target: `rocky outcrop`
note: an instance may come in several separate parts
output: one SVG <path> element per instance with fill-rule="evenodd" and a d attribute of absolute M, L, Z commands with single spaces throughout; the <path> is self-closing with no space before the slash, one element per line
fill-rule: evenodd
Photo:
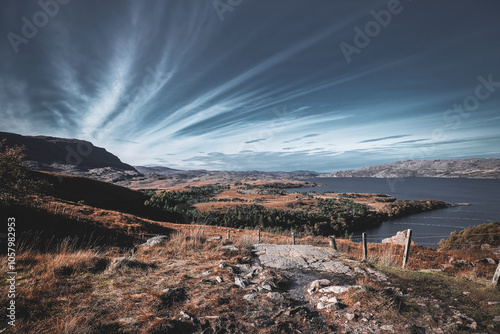
<path fill-rule="evenodd" d="M 405 231 L 400 231 L 396 233 L 396 235 L 389 238 L 386 238 L 382 240 L 382 244 L 383 243 L 403 245 L 403 247 L 406 243 L 407 238 L 408 230 L 403 230 Z M 412 239 L 412 244 L 414 244 L 413 240 Z"/>
<path fill-rule="evenodd" d="M 333 257 L 338 257 L 339 253 L 329 248 L 321 248 L 308 245 L 285 245 L 263 244 L 257 244 L 254 247 L 261 265 L 267 267 L 278 269 L 304 269 L 324 271 L 340 273 L 346 275 L 353 275 L 354 273 L 345 265 L 338 261 L 332 260 Z"/>

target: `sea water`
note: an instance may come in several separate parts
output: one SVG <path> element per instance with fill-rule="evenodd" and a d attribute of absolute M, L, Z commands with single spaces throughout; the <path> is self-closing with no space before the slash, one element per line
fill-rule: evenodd
<path fill-rule="evenodd" d="M 318 193 L 324 192 L 351 193 L 384 193 L 395 197 L 399 200 L 440 200 L 450 203 L 469 203 L 471 206 L 459 206 L 419 213 L 383 222 L 380 226 L 365 230 L 369 242 L 380 242 L 385 238 L 395 235 L 399 230 L 412 229 L 413 238 L 416 243 L 424 246 L 435 247 L 441 239 L 447 239 L 452 231 L 459 231 L 467 227 L 488 223 L 495 221 L 500 221 L 500 180 L 482 179 L 434 178 L 403 178 L 393 179 L 371 178 L 313 178 L 307 180 L 325 185 L 312 188 L 302 188 L 286 189 L 290 192 L 303 192 L 314 191 Z M 361 231 L 353 234 L 353 241 L 360 240 Z"/>

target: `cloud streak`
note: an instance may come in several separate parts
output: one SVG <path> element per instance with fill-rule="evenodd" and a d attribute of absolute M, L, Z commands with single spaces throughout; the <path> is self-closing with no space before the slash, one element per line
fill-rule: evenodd
<path fill-rule="evenodd" d="M 210 1 L 193 4 L 177 2 L 88 1 L 69 3 L 15 55 L 6 37 L 0 49 L 0 130 L 30 135 L 52 135 L 85 139 L 114 153 L 127 163 L 136 165 L 157 164 L 184 169 L 303 169 L 325 171 L 404 159 L 424 149 L 428 157 L 489 155 L 500 150 L 498 140 L 493 138 L 499 127 L 500 92 L 495 93 L 455 129 L 442 117 L 444 112 L 473 92 L 477 76 L 492 74 L 496 81 L 500 80 L 500 66 L 497 61 L 500 24 L 494 14 L 499 5 L 493 2 L 475 4 L 462 0 L 454 1 L 454 10 L 438 14 L 425 3 L 413 3 L 351 63 L 347 65 L 338 44 L 354 37 L 354 27 L 366 23 L 370 11 L 386 8 L 386 1 L 364 3 L 311 1 L 307 2 L 278 0 L 264 6 L 257 2 L 248 2 L 238 7 L 221 22 Z M 35 3 L 6 0 L 0 15 L 0 35 L 5 36 L 11 31 L 20 32 L 23 16 L 28 17 L 41 8 Z M 442 130 L 447 138 L 432 140 L 435 130 Z M 426 27 L 421 26 L 421 17 L 426 17 Z M 467 23 L 457 20 L 467 14 Z"/>
<path fill-rule="evenodd" d="M 369 143 L 374 142 L 383 141 L 391 139 L 397 139 L 407 137 L 411 135 L 393 135 L 395 136 L 390 136 L 378 138 L 370 139 L 361 141 L 358 143 Z"/>

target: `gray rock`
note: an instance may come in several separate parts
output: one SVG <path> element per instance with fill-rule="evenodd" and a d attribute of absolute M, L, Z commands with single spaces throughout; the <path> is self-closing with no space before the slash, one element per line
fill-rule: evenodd
<path fill-rule="evenodd" d="M 379 271 L 370 268 L 366 268 L 366 270 L 370 276 L 372 278 L 373 278 L 378 281 L 388 281 L 388 276 L 383 273 Z"/>
<path fill-rule="evenodd" d="M 225 250 L 233 251 L 237 251 L 240 249 L 232 245 L 228 245 L 226 246 L 222 246 L 221 248 Z"/>
<path fill-rule="evenodd" d="M 345 315 L 345 317 L 348 321 L 352 321 L 355 317 L 355 315 L 351 313 L 345 313 L 344 317 Z"/>
<path fill-rule="evenodd" d="M 270 291 L 272 291 L 277 288 L 276 284 L 272 281 L 270 280 L 268 280 L 261 283 L 261 285 L 262 289 Z"/>
<path fill-rule="evenodd" d="M 206 241 L 212 241 L 221 240 L 222 238 L 222 236 L 215 236 L 217 237 L 212 237 L 207 239 Z"/>
<path fill-rule="evenodd" d="M 242 288 L 246 288 L 247 284 L 248 286 L 248 281 L 244 279 L 239 276 L 236 276 L 235 279 L 235 284 L 240 287 Z"/>
<path fill-rule="evenodd" d="M 263 244 L 258 244 L 253 246 L 262 266 L 279 269 L 304 269 L 315 270 L 345 275 L 354 276 L 354 272 L 350 268 L 339 261 L 332 260 L 332 258 L 339 256 L 337 251 L 330 248 L 315 247 L 308 245 L 285 245 Z"/>
<path fill-rule="evenodd" d="M 338 303 L 338 301 L 336 297 L 330 297 L 324 296 L 319 299 L 322 302 L 332 304 Z"/>
<path fill-rule="evenodd" d="M 275 292 L 269 292 L 268 294 L 267 292 L 267 297 L 273 300 L 278 301 L 284 301 L 285 299 L 281 293 Z"/>
<path fill-rule="evenodd" d="M 396 332 L 395 331 L 395 329 L 393 325 L 382 325 L 380 328 L 381 330 L 388 331 L 392 333 Z"/>
<path fill-rule="evenodd" d="M 307 291 L 310 295 L 311 294 L 315 292 L 319 289 L 325 286 L 327 286 L 331 283 L 329 280 L 325 279 L 320 279 L 322 280 L 316 280 L 310 283 L 307 289 Z"/>
<path fill-rule="evenodd" d="M 190 314 L 186 312 L 181 310 L 180 313 L 181 316 L 187 319 L 192 320 L 193 318 L 194 317 Z"/>
<path fill-rule="evenodd" d="M 222 283 L 223 282 L 223 278 L 219 276 L 216 276 L 215 279 L 218 283 Z"/>
<path fill-rule="evenodd" d="M 114 258 L 111 262 L 108 268 L 108 271 L 112 272 L 119 271 L 126 269 L 137 269 L 146 270 L 151 267 L 151 265 L 144 263 L 133 258 L 121 257 L 117 258 Z"/>
<path fill-rule="evenodd" d="M 248 301 L 253 301 L 257 298 L 257 294 L 247 294 L 243 296 L 243 300 L 244 299 Z"/>
<path fill-rule="evenodd" d="M 334 303 L 330 304 L 326 304 L 326 309 L 329 311 L 336 311 L 340 309 L 340 307 L 338 303 Z"/>
<path fill-rule="evenodd" d="M 319 289 L 319 292 L 322 293 L 333 293 L 338 294 L 346 292 L 351 289 L 354 288 L 362 289 L 362 287 L 360 286 L 330 286 L 323 288 Z"/>
<path fill-rule="evenodd" d="M 486 258 L 482 259 L 475 262 L 481 263 L 494 265 L 498 264 L 498 261 L 492 258 Z"/>
<path fill-rule="evenodd" d="M 169 237 L 165 235 L 158 235 L 160 236 L 156 236 L 149 239 L 144 243 L 139 246 L 142 246 L 152 247 L 158 245 L 163 244 L 169 240 Z"/>

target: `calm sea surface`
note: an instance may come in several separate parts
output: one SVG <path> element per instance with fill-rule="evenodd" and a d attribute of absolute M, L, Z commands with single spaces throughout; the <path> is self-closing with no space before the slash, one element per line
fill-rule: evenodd
<path fill-rule="evenodd" d="M 441 200 L 450 203 L 470 203 L 470 206 L 464 206 L 448 208 L 415 214 L 398 219 L 386 221 L 376 228 L 366 230 L 368 242 L 380 242 L 384 238 L 391 236 L 398 232 L 409 228 L 413 230 L 413 236 L 416 243 L 424 246 L 435 247 L 440 240 L 448 238 L 450 233 L 456 230 L 459 231 L 469 226 L 479 225 L 493 221 L 500 221 L 500 180 L 464 179 L 432 178 L 410 178 L 390 179 L 368 178 L 314 178 L 310 181 L 324 184 L 325 186 L 310 188 L 287 189 L 291 192 L 315 191 L 318 193 L 328 191 L 340 192 L 375 193 L 383 193 L 391 195 L 400 200 L 424 200 L 428 199 Z M 360 232 L 353 235 L 354 242 L 360 238 Z"/>

